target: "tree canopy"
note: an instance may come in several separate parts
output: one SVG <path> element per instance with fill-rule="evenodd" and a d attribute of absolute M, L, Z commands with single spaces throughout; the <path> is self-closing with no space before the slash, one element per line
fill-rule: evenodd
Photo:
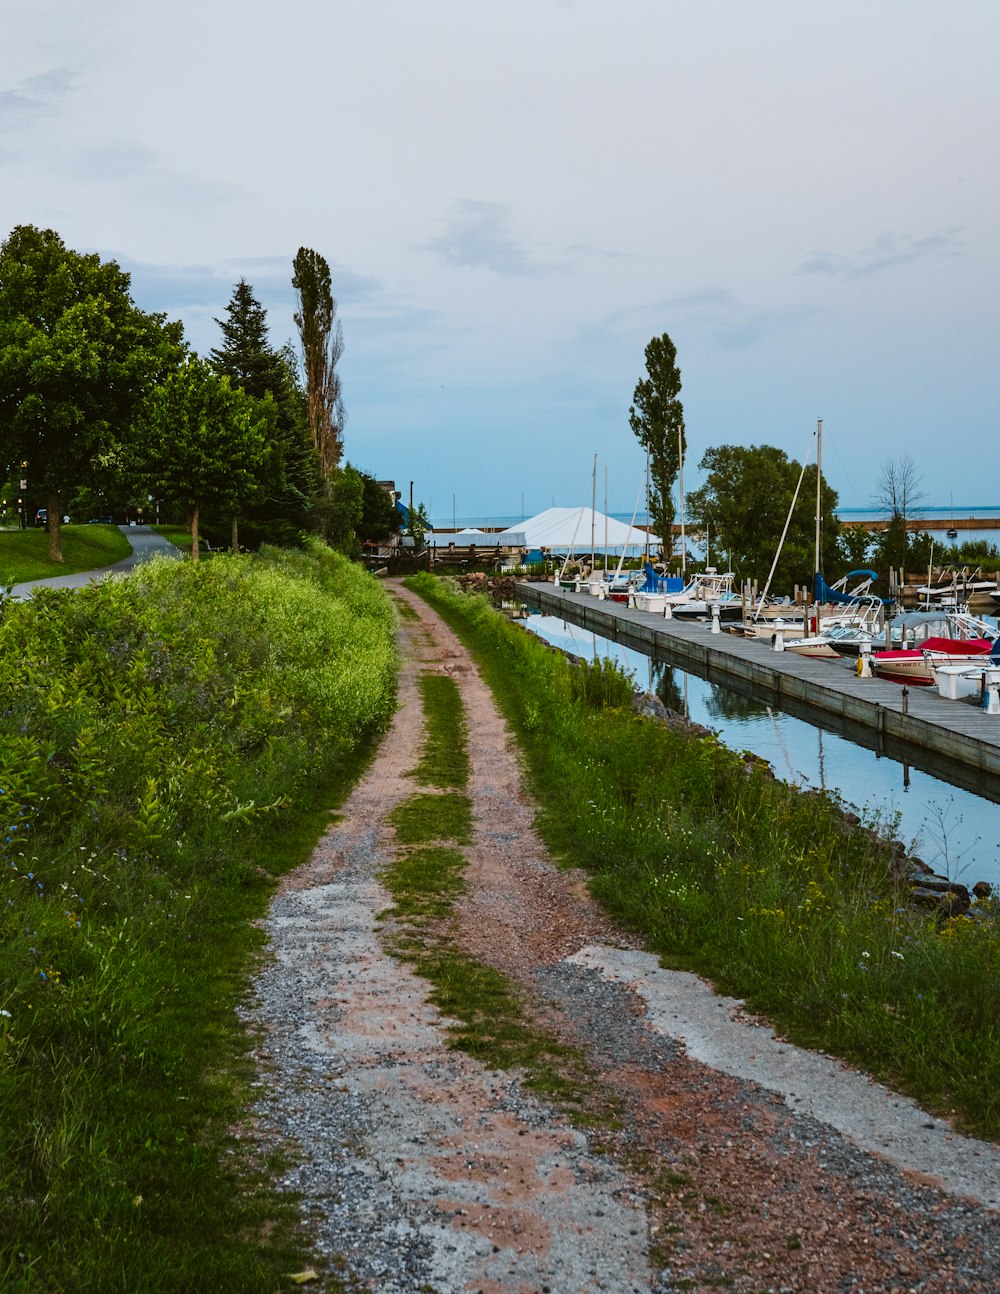
<path fill-rule="evenodd" d="M 113 261 L 102 262 L 98 254 L 81 254 L 67 248 L 56 232 L 25 225 L 15 227 L 0 249 L 0 450 L 7 462 L 22 463 L 31 488 L 44 498 L 48 509 L 50 558 L 60 562 L 59 523 L 60 497 L 92 476 L 102 455 L 112 454 L 152 386 L 180 363 L 184 351 L 181 325 L 137 309 L 130 295 L 130 277 Z"/>
<path fill-rule="evenodd" d="M 682 404 L 680 400 L 681 374 L 676 362 L 676 349 L 668 334 L 664 333 L 661 337 L 653 338 L 645 348 L 646 377 L 636 384 L 629 413 L 630 427 L 649 454 L 650 472 L 650 489 L 649 508 L 654 532 L 661 536 L 669 552 L 676 509 L 672 495 L 685 446 Z"/>
<path fill-rule="evenodd" d="M 185 506 L 191 514 L 193 559 L 198 560 L 200 510 L 211 502 L 231 514 L 261 490 L 261 477 L 267 463 L 277 410 L 270 395 L 260 401 L 231 385 L 229 377 L 216 374 L 204 361 L 194 357 L 152 391 L 147 401 L 136 446 L 136 468 L 153 491 Z"/>
<path fill-rule="evenodd" d="M 777 447 L 725 445 L 707 450 L 699 466 L 707 474 L 704 486 L 688 495 L 687 509 L 691 525 L 710 528 L 713 552 L 724 551 L 731 567 L 741 579 L 756 579 L 763 586 L 776 554 L 802 468 Z M 815 528 L 816 466 L 807 466 L 770 591 L 789 594 L 796 583 L 810 587 L 815 570 Z M 821 494 L 821 567 L 828 576 L 840 567 L 839 526 L 836 516 L 837 495 L 823 479 Z"/>

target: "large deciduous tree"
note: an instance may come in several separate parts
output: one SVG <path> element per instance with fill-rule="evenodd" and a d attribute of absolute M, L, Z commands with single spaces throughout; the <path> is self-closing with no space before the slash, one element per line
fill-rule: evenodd
<path fill-rule="evenodd" d="M 318 458 L 312 443 L 306 398 L 300 384 L 296 359 L 290 343 L 281 349 L 271 347 L 265 310 L 244 278 L 235 287 L 224 318 L 216 320 L 222 331 L 222 344 L 210 352 L 210 360 L 216 372 L 228 376 L 233 386 L 258 399 L 273 397 L 276 411 L 271 460 L 264 493 L 258 500 L 244 503 L 244 533 L 249 530 L 252 544 L 263 539 L 277 543 L 292 543 L 314 521 L 312 503 L 319 489 Z"/>
<path fill-rule="evenodd" d="M 680 400 L 681 374 L 676 362 L 676 349 L 668 334 L 664 333 L 661 337 L 653 338 L 645 348 L 646 377 L 636 384 L 629 413 L 630 426 L 649 456 L 650 472 L 649 511 L 654 532 L 660 535 L 669 551 L 676 509 L 672 495 L 685 447 L 682 404 Z"/>
<path fill-rule="evenodd" d="M 130 276 L 113 261 L 102 262 L 97 254 L 81 254 L 67 248 L 56 232 L 25 225 L 16 227 L 0 248 L 0 453 L 8 463 L 16 463 L 48 507 L 49 559 L 61 562 L 60 523 L 61 502 L 66 492 L 96 477 L 101 459 L 110 460 L 152 386 L 180 363 L 184 350 L 181 325 L 139 310 L 130 297 Z"/>
<path fill-rule="evenodd" d="M 340 379 L 336 367 L 343 351 L 342 329 L 336 315 L 336 302 L 332 293 L 330 268 L 325 259 L 314 250 L 301 247 L 294 258 L 292 285 L 296 292 L 298 307 L 294 317 L 300 338 L 310 425 L 323 479 L 328 481 L 339 466 L 343 450 L 343 431 L 345 418 Z"/>
<path fill-rule="evenodd" d="M 138 470 L 149 485 L 160 495 L 187 507 L 192 519 L 192 557 L 199 560 L 199 520 L 202 507 L 213 503 L 231 515 L 260 490 L 269 455 L 277 408 L 269 395 L 261 401 L 232 386 L 228 377 L 216 374 L 203 360 L 192 358 L 149 394 L 136 444 Z"/>
<path fill-rule="evenodd" d="M 741 579 L 765 581 L 774 560 L 800 475 L 802 482 L 772 582 L 771 592 L 790 593 L 795 582 L 811 589 L 815 565 L 816 465 L 808 466 L 803 475 L 801 465 L 776 447 L 726 445 L 708 449 L 699 465 L 707 474 L 703 487 L 688 496 L 688 511 L 692 524 L 710 528 L 713 551 L 724 550 L 732 568 Z M 837 569 L 841 559 L 838 539 L 840 527 L 836 517 L 837 494 L 823 479 L 820 497 L 821 533 L 820 568 L 827 574 Z"/>

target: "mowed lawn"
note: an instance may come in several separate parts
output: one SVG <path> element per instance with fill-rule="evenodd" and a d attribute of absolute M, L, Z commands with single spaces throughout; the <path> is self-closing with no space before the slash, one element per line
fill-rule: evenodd
<path fill-rule="evenodd" d="M 0 584 L 17 583 L 105 567 L 128 557 L 133 549 L 117 525 L 63 525 L 61 532 L 63 563 L 53 563 L 48 560 L 48 534 L 43 527 L 23 531 L 0 531 Z"/>

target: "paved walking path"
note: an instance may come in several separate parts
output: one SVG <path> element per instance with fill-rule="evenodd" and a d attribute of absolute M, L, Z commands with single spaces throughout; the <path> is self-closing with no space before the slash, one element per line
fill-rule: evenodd
<path fill-rule="evenodd" d="M 134 549 L 129 556 L 116 563 L 99 569 L 23 582 L 13 586 L 11 596 L 15 599 L 22 599 L 30 596 L 34 589 L 41 587 L 66 588 L 81 588 L 115 574 L 128 572 L 155 555 L 180 556 L 180 549 L 147 526 L 119 526 Z"/>

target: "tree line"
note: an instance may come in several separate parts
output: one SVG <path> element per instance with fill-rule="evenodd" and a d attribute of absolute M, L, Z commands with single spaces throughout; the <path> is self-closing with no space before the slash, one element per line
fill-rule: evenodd
<path fill-rule="evenodd" d="M 132 298 L 130 276 L 113 261 L 69 249 L 54 230 L 17 226 L 0 247 L 0 452 L 11 480 L 25 479 L 46 508 L 50 559 L 61 562 L 60 519 L 70 499 L 78 511 L 102 514 L 150 499 L 164 502 L 190 528 L 195 559 L 206 516 L 217 534 L 224 528 L 231 544 L 291 543 L 311 531 L 347 551 L 399 529 L 394 501 L 376 481 L 343 461 L 345 413 L 337 364 L 344 347 L 328 262 L 316 251 L 300 247 L 291 268 L 301 352 L 270 344 L 265 310 L 244 278 L 237 283 L 219 325 L 222 339 L 205 360 L 190 350 L 180 323 L 139 309 Z"/>
<path fill-rule="evenodd" d="M 684 511 L 687 524 L 706 543 L 706 564 L 725 565 L 743 579 L 762 579 L 770 569 L 787 519 L 788 529 L 775 567 L 773 589 L 787 591 L 796 583 L 810 587 L 816 568 L 816 536 L 817 464 L 801 464 L 776 446 L 726 444 L 707 449 L 697 465 L 705 475 L 704 484 L 686 495 Z M 850 570 L 874 565 L 884 573 L 890 568 L 919 570 L 927 568 L 932 550 L 933 537 L 919 530 L 919 508 L 924 499 L 916 466 L 910 456 L 885 460 L 875 487 L 871 505 L 886 517 L 886 527 L 876 534 L 840 525 L 837 515 L 838 495 L 821 476 L 819 484 L 820 540 L 819 569 L 833 580 Z M 687 447 L 677 350 L 668 333 L 651 339 L 645 350 L 646 375 L 635 385 L 628 423 L 648 456 L 649 480 L 647 507 L 652 531 L 664 540 L 665 554 L 673 554 L 672 536 L 680 502 L 674 496 Z M 960 560 L 996 560 L 998 555 L 988 544 L 961 550 Z"/>

